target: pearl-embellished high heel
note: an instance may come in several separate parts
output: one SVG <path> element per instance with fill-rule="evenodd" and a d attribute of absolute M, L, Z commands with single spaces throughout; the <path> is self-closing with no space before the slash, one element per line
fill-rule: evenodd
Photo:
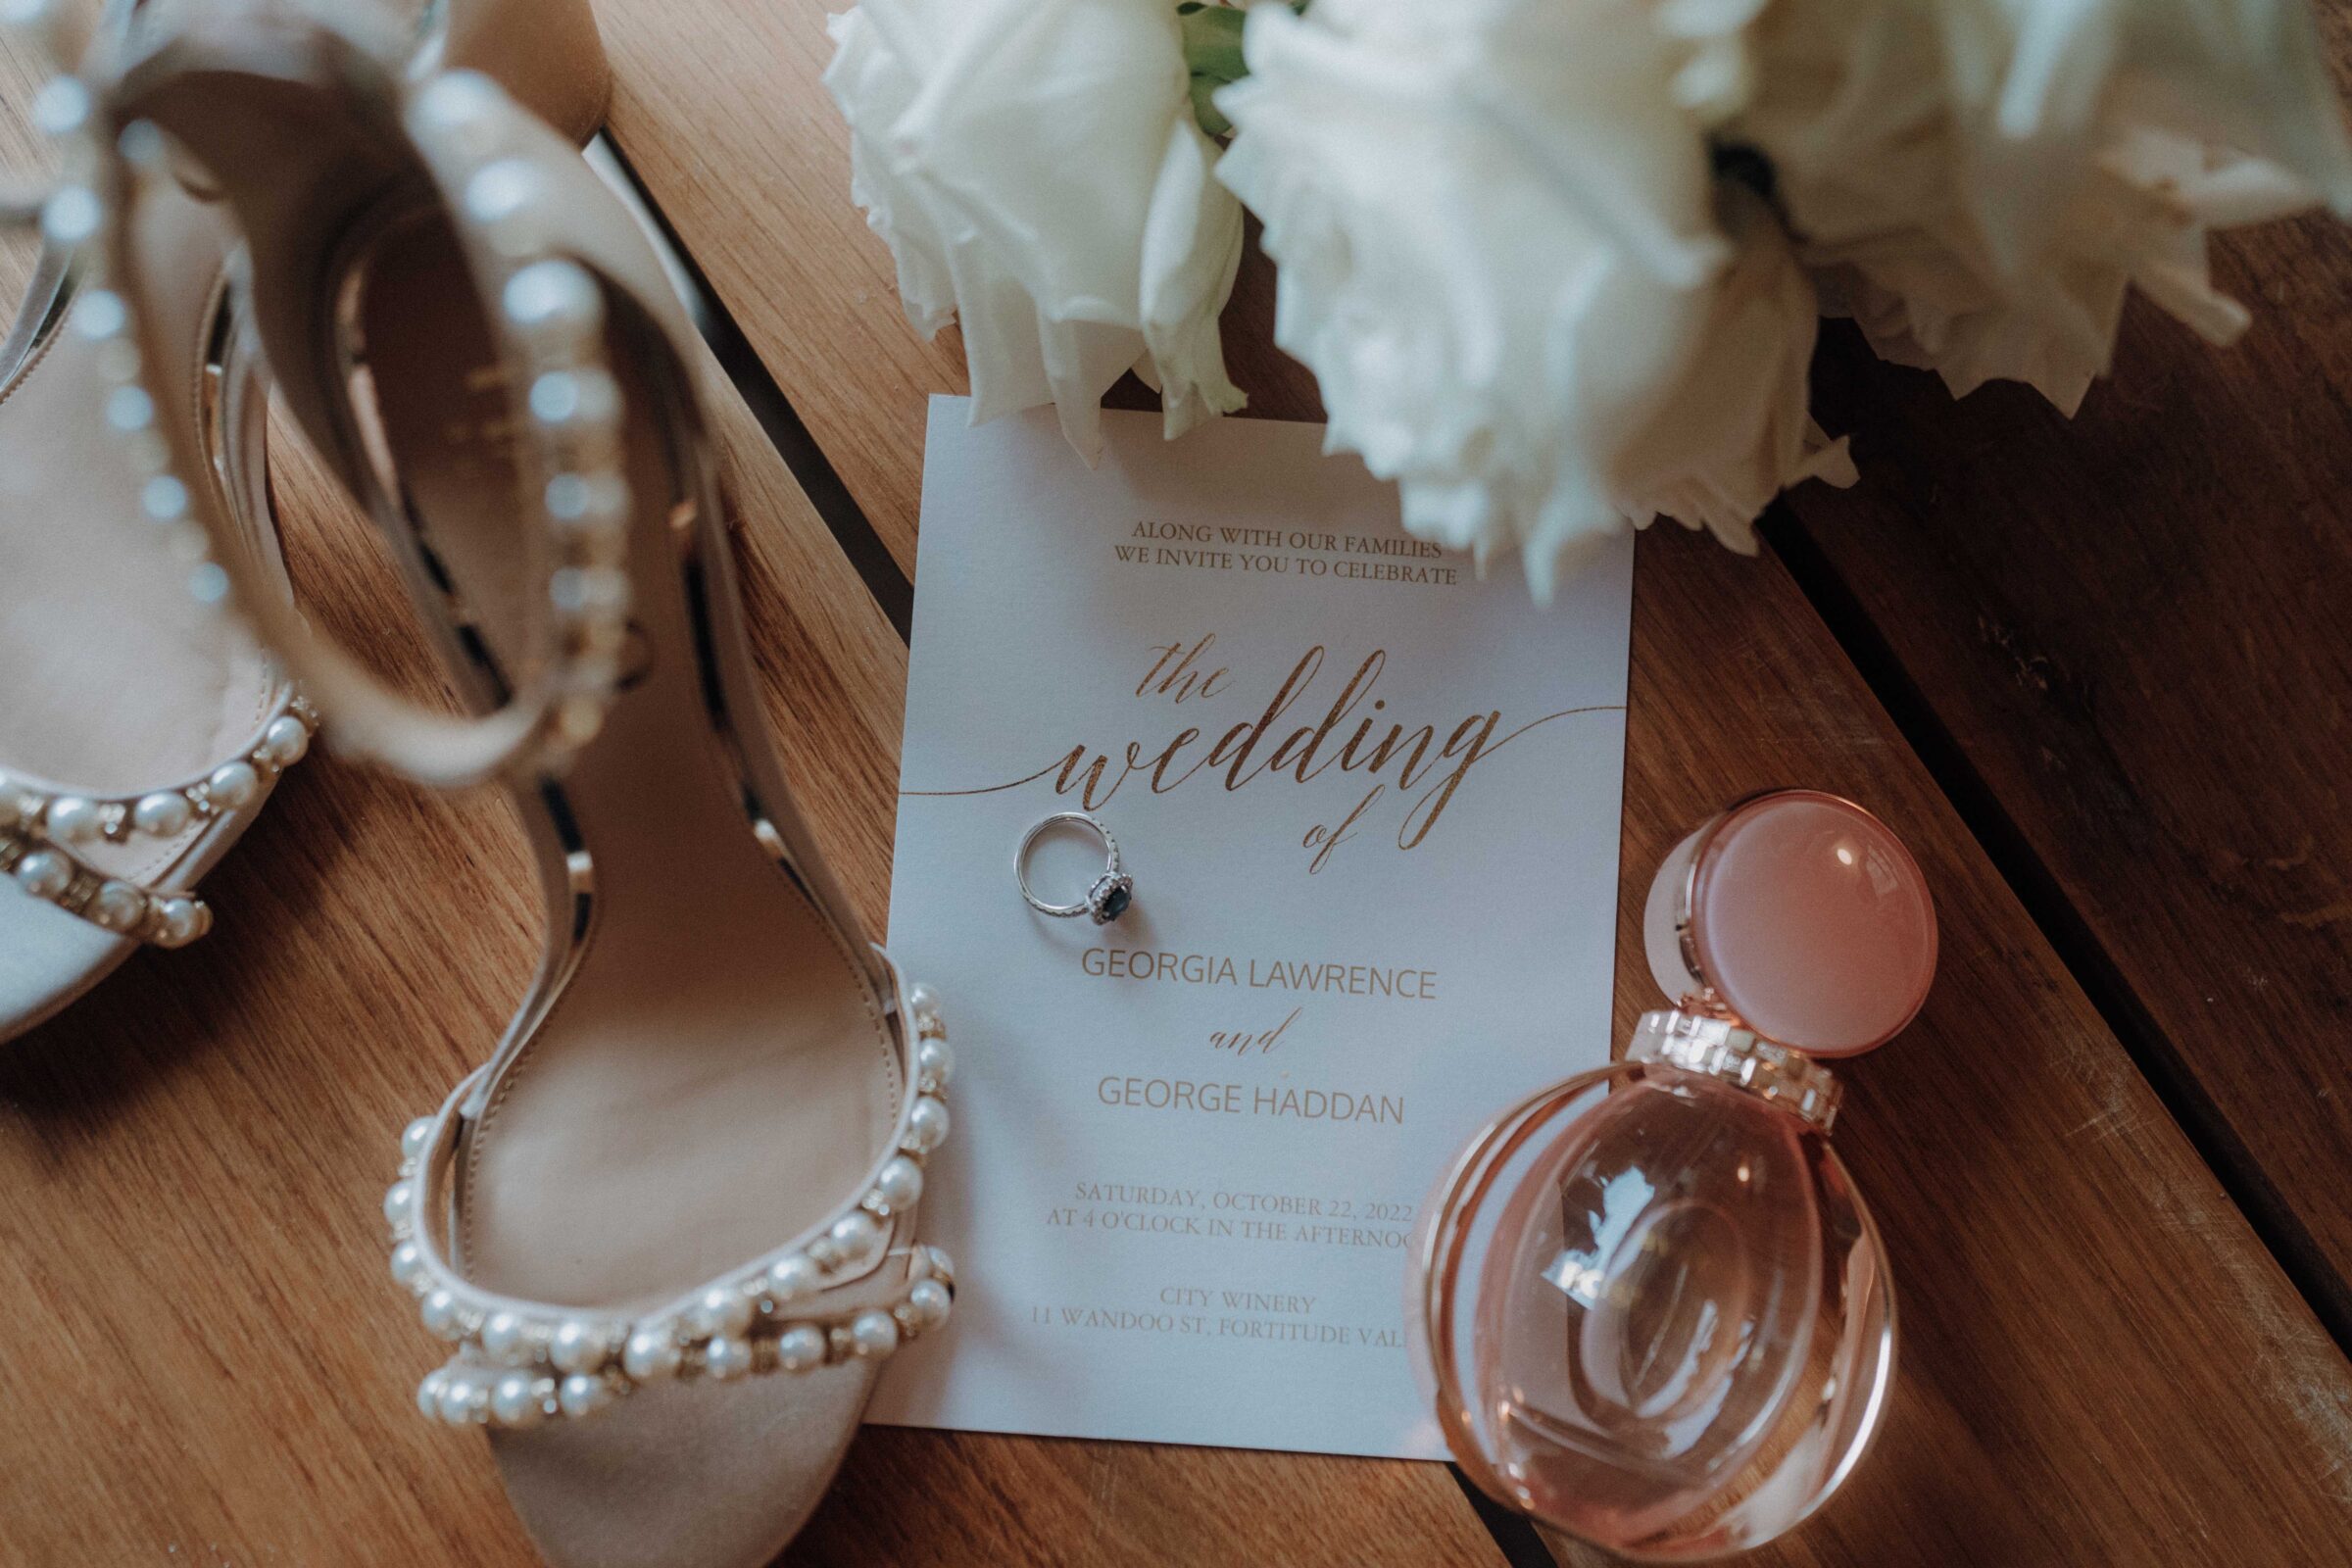
<path fill-rule="evenodd" d="M 122 242 L 140 257 L 147 364 L 129 337 L 130 305 L 97 279 L 104 156 L 89 89 L 77 76 L 59 74 L 34 98 L 31 117 L 59 150 L 59 176 L 39 209 L 44 251 L 31 290 L 0 352 L 0 663 L 13 672 L 0 722 L 0 1042 L 41 1022 L 97 984 L 142 944 L 179 948 L 210 929 L 213 910 L 195 889 L 258 816 L 282 771 L 307 753 L 316 714 L 249 630 L 218 610 L 226 579 L 200 560 L 192 493 L 239 528 L 246 554 L 286 597 L 266 475 L 266 367 L 224 267 L 232 239 L 220 215 L 172 182 L 162 181 Z M 414 51 L 422 66 L 454 58 L 492 68 L 583 137 L 602 119 L 606 70 L 583 0 L 456 0 L 429 8 Z M 80 56 L 69 7 L 18 3 L 28 41 L 59 60 Z M 102 53 L 162 11 L 117 1 L 103 24 Z M 183 424 L 179 466 L 162 429 Z"/>
<path fill-rule="evenodd" d="M 489 1060 L 406 1132 L 386 1206 L 396 1281 L 415 1294 L 425 1328 L 455 1348 L 417 1390 L 426 1418 L 486 1429 L 514 1503 L 548 1559 L 566 1568 L 753 1568 L 780 1550 L 823 1494 L 894 1348 L 945 1321 L 955 1283 L 947 1257 L 914 1237 L 927 1158 L 947 1134 L 951 1057 L 936 1004 L 866 942 L 795 811 L 764 727 L 698 392 L 693 330 L 631 218 L 569 148 L 478 74 L 403 84 L 368 46 L 282 0 L 242 0 L 127 63 L 106 95 L 117 127 L 158 124 L 218 181 L 249 236 L 259 324 L 290 411 L 379 523 L 473 713 L 457 719 L 408 704 L 294 617 L 218 518 L 212 539 L 235 597 L 318 701 L 330 739 L 439 786 L 490 779 L 505 786 L 539 854 L 549 941 L 533 989 Z"/>

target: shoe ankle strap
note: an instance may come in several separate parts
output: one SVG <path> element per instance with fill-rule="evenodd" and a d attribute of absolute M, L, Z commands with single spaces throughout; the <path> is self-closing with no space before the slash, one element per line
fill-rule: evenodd
<path fill-rule="evenodd" d="M 525 628 L 532 655 L 502 673 L 506 696 L 494 712 L 460 717 L 415 701 L 376 678 L 366 661 L 310 626 L 283 595 L 279 574 L 203 485 L 174 492 L 213 556 L 192 577 L 213 600 L 227 596 L 294 673 L 342 750 L 377 760 L 436 788 L 549 775 L 597 734 L 625 670 L 630 583 L 618 565 L 635 515 L 616 444 L 621 395 L 603 359 L 604 273 L 561 252 L 561 225 L 548 223 L 547 206 L 577 151 L 476 72 L 445 72 L 412 87 L 363 44 L 321 25 L 293 58 L 250 64 L 254 44 L 228 24 L 165 36 L 100 83 L 100 119 L 133 122 L 151 111 L 218 183 L 227 206 L 263 224 L 286 220 L 272 197 L 284 172 L 229 162 L 207 137 L 231 137 L 233 117 L 218 102 L 196 115 L 170 89 L 183 72 L 243 69 L 258 77 L 281 69 L 297 103 L 323 125 L 312 139 L 288 139 L 290 160 L 412 163 L 429 177 L 440 209 L 465 240 L 470 287 L 516 393 L 518 539 L 525 572 L 543 584 Z M 140 192 L 170 174 L 161 162 L 164 136 L 95 138 L 88 155 L 107 160 L 89 227 L 123 297 L 143 298 L 151 262 L 131 241 Z M 310 251 L 291 241 L 267 250 L 293 256 L 290 276 L 264 275 L 256 237 L 255 318 L 264 335 L 293 319 L 314 330 L 306 287 Z M 354 482 L 370 465 L 300 377 L 280 379 L 289 406 Z M 159 433 L 157 469 L 182 475 L 204 471 L 190 433 L 172 421 Z M 163 363 L 147 314 L 132 313 L 142 363 Z M 393 115 L 332 112 L 360 100 L 397 111 L 405 144 L 384 142 Z M 377 187 L 357 179 L 346 196 L 364 208 Z"/>
<path fill-rule="evenodd" d="M 419 79 L 441 70 L 473 70 L 494 78 L 522 106 L 575 144 L 587 141 L 603 123 L 610 94 L 611 73 L 589 0 L 444 0 L 437 30 L 425 38 L 411 60 L 410 74 Z"/>

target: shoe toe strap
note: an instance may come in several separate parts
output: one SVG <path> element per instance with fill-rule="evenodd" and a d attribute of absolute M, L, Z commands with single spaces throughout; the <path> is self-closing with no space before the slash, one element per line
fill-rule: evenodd
<path fill-rule="evenodd" d="M 144 840 L 166 843 L 250 808 L 265 797 L 278 775 L 308 753 L 316 721 L 315 710 L 288 689 L 241 752 L 197 779 L 132 796 L 87 796 L 20 777 L 0 775 L 0 873 L 12 876 L 20 890 L 121 936 L 165 948 L 183 947 L 211 929 L 212 907 L 191 890 L 114 876 L 93 863 L 85 852 L 100 845 L 126 845 Z"/>
<path fill-rule="evenodd" d="M 952 1065 L 936 1005 L 919 986 L 909 995 L 917 1069 L 899 1117 L 892 1149 L 832 1213 L 793 1242 L 673 1298 L 647 1306 L 617 1309 L 542 1302 L 484 1290 L 459 1273 L 449 1260 L 444 1240 L 454 1222 L 454 1177 L 471 1100 L 486 1080 L 487 1066 L 461 1081 L 436 1113 L 412 1122 L 403 1134 L 400 1175 L 385 1197 L 394 1276 L 416 1296 L 423 1325 L 457 1348 L 417 1389 L 419 1412 L 448 1424 L 517 1428 L 591 1415 L 648 1383 L 806 1372 L 858 1359 L 877 1359 L 947 1321 L 955 1294 L 955 1268 L 944 1250 L 915 1241 L 913 1223 L 925 1160 L 947 1134 L 944 1096 Z"/>
<path fill-rule="evenodd" d="M 110 932 L 163 948 L 179 948 L 208 932 L 212 923 L 211 906 L 195 895 L 109 876 L 59 846 L 15 833 L 0 833 L 0 872 L 12 875 L 22 891 Z"/>

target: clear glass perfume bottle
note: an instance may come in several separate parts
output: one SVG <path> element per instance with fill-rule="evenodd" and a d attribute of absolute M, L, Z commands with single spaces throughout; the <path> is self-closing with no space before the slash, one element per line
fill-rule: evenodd
<path fill-rule="evenodd" d="M 1876 1226 L 1827 1139 L 1839 1091 L 1816 1057 L 1859 1054 L 1900 1031 L 1926 1000 L 1937 945 L 1933 907 L 1915 860 L 1884 823 L 1849 801 L 1793 789 L 1750 798 L 1722 812 L 1676 847 L 1652 886 L 1643 926 L 1652 974 L 1678 1006 L 1644 1015 L 1619 1063 L 1545 1089 L 1491 1123 L 1460 1153 L 1423 1208 L 1407 1289 L 1408 1343 L 1455 1456 L 1484 1491 L 1544 1523 L 1636 1560 L 1686 1562 L 1773 1540 L 1819 1507 L 1859 1462 L 1884 1411 L 1894 1360 L 1894 1303 Z"/>

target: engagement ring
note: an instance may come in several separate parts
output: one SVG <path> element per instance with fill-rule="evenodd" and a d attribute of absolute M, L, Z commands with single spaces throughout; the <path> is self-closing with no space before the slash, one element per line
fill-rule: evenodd
<path fill-rule="evenodd" d="M 1090 916 L 1097 925 L 1117 921 L 1133 905 L 1134 880 L 1122 871 L 1118 844 L 1103 823 L 1094 815 L 1080 810 L 1050 814 L 1027 831 L 1016 852 L 1015 870 L 1020 892 L 1027 903 L 1040 913 L 1055 917 Z M 1045 832 L 1059 823 L 1074 823 L 1088 828 L 1101 838 L 1107 854 L 1106 869 L 1091 886 L 1082 902 L 1055 906 L 1043 901 L 1030 887 L 1027 871 L 1030 850 Z"/>

